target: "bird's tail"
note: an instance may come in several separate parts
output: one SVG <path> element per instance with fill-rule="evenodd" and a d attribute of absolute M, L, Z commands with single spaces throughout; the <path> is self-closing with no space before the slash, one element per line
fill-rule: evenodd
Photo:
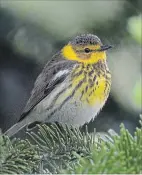
<path fill-rule="evenodd" d="M 4 133 L 6 135 L 10 137 L 14 136 L 14 135 L 20 131 L 20 130 L 26 126 L 25 120 L 24 120 L 20 122 L 19 122 L 14 125 Z"/>

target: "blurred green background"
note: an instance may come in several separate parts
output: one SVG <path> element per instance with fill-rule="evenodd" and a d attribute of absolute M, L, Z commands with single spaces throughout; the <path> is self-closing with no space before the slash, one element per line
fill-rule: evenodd
<path fill-rule="evenodd" d="M 98 131 L 106 131 L 111 128 L 118 132 L 120 123 L 123 122 L 132 134 L 138 124 L 139 113 L 141 113 L 142 97 L 142 90 L 141 75 L 142 71 L 141 66 L 142 24 L 142 0 L 110 0 L 78 1 L 19 1 L 1 0 L 0 3 L 0 127 L 4 131 L 7 129 L 17 121 L 24 106 L 30 95 L 34 82 L 47 60 L 72 38 L 78 34 L 85 33 L 91 33 L 95 34 L 106 44 L 110 44 L 114 46 L 112 50 L 108 52 L 108 62 L 112 75 L 112 87 L 110 97 L 102 111 L 96 119 L 89 123 L 89 129 L 91 132 L 95 126 Z"/>

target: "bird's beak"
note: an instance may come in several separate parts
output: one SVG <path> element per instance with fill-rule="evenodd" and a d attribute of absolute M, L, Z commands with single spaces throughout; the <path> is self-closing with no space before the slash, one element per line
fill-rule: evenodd
<path fill-rule="evenodd" d="M 110 45 L 102 45 L 99 51 L 104 51 L 109 49 L 113 47 Z"/>

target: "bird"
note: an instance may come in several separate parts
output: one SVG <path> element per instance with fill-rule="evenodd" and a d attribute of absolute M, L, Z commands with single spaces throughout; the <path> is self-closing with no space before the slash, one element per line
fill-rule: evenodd
<path fill-rule="evenodd" d="M 107 58 L 106 51 L 113 47 L 110 45 L 103 45 L 99 37 L 93 34 L 80 34 L 75 37 L 71 40 L 58 52 L 47 62 L 42 71 L 39 75 L 36 80 L 30 97 L 22 113 L 18 122 L 9 129 L 4 133 L 10 137 L 11 137 L 24 127 L 33 123 L 43 123 L 47 122 L 52 123 L 57 122 L 63 124 L 71 125 L 77 127 L 79 127 L 89 122 L 96 117 L 105 104 L 109 95 L 111 87 L 111 74 L 107 64 Z"/>

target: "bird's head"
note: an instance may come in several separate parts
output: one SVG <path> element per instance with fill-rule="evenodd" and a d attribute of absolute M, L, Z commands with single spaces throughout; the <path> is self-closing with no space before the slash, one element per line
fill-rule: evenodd
<path fill-rule="evenodd" d="M 101 41 L 96 35 L 88 34 L 84 34 L 76 37 L 66 45 L 63 47 L 62 51 L 62 55 L 63 55 L 65 59 L 72 60 L 80 62 L 89 63 L 91 64 L 96 63 L 101 60 L 106 60 L 106 52 L 104 52 L 112 47 L 113 46 L 107 45 L 103 45 Z"/>

